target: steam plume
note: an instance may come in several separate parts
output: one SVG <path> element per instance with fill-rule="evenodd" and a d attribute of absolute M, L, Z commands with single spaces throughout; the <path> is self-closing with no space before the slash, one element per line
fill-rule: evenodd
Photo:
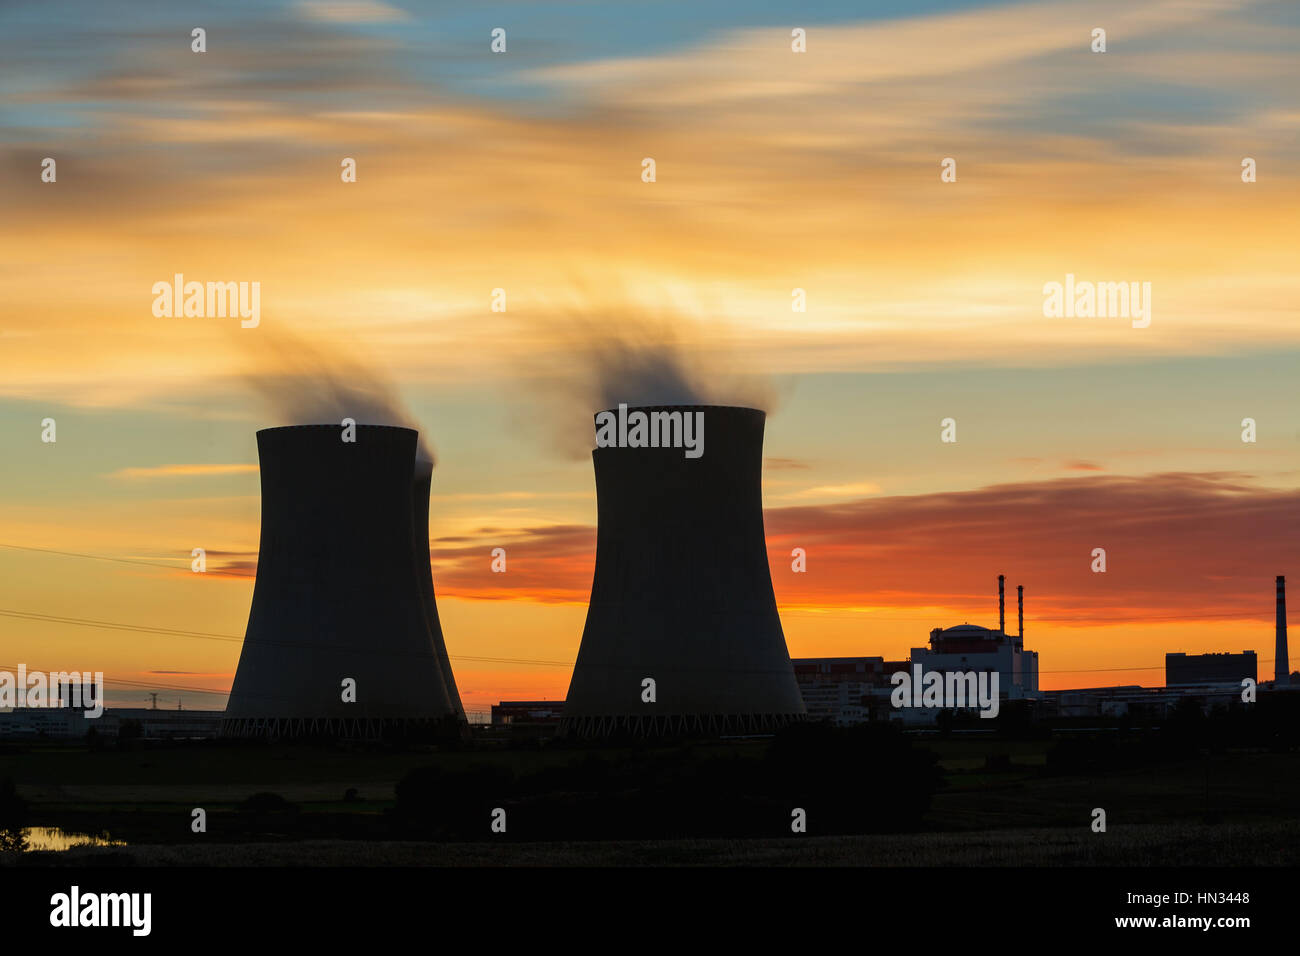
<path fill-rule="evenodd" d="M 565 456 L 578 458 L 588 456 L 593 442 L 592 417 L 596 412 L 618 406 L 694 404 L 745 405 L 771 412 L 776 408 L 776 389 L 766 377 L 740 372 L 728 336 L 715 328 L 707 337 L 701 327 L 676 314 L 619 307 L 599 315 L 583 310 L 566 310 L 553 319 L 550 340 L 554 345 L 544 357 L 548 365 L 525 370 L 527 376 L 537 382 L 543 401 L 544 427 Z"/>
<path fill-rule="evenodd" d="M 265 402 L 277 425 L 338 423 L 344 418 L 353 418 L 358 424 L 391 425 L 413 428 L 419 433 L 416 472 L 421 470 L 420 461 L 427 462 L 426 470 L 436 462 L 432 445 L 388 380 L 373 368 L 351 354 L 345 356 L 339 348 L 307 343 L 297 336 L 279 332 L 259 335 L 263 364 L 245 373 L 247 379 Z"/>

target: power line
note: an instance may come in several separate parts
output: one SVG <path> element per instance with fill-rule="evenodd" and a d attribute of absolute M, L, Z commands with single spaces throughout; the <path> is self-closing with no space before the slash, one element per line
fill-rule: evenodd
<path fill-rule="evenodd" d="M 1133 623 L 1180 623 L 1190 620 L 1249 620 L 1268 621 L 1269 615 L 1252 612 L 1220 612 L 1216 613 L 1199 613 L 1194 618 L 1178 617 L 1146 618 L 1136 622 L 1129 618 L 1101 618 L 1091 617 L 1082 622 L 1077 618 L 1051 618 L 1035 617 L 1029 620 L 1034 624 L 1053 624 L 1066 625 L 1095 624 L 1099 625 Z M 185 569 L 181 567 L 148 561 L 1 543 L 1 548 L 104 561 L 156 567 L 176 571 Z M 818 617 L 829 619 L 852 620 L 863 614 L 874 613 L 868 610 L 856 613 L 825 613 L 819 607 L 792 604 L 784 606 L 786 613 L 812 613 Z M 879 617 L 875 619 L 882 623 L 903 622 L 912 623 L 933 621 L 931 617 Z M 216 570 L 205 573 L 221 576 L 232 576 L 229 571 Z M 191 560 L 189 555 L 172 559 L 183 562 Z M 966 596 L 969 601 L 979 601 L 978 597 Z"/>
<path fill-rule="evenodd" d="M 114 629 L 140 633 L 154 633 L 166 636 L 188 637 L 231 642 L 243 642 L 244 638 L 233 635 L 220 634 L 73 618 L 0 608 L 0 616 L 46 623 L 55 623 L 96 628 Z M 575 662 L 455 655 L 452 660 L 474 662 L 563 667 L 572 668 Z M 1164 664 L 1144 666 L 1057 669 L 1053 670 L 1038 670 L 1038 674 L 1066 674 L 1164 670 Z M 315 643 L 261 641 L 257 643 L 273 646 L 342 650 L 358 653 L 374 654 L 373 650 L 355 647 Z M 1257 664 L 1271 664 L 1274 660 L 1257 658 Z M 415 656 L 427 656 L 422 653 Z"/>
<path fill-rule="evenodd" d="M 144 560 L 114 557 L 73 552 L 27 546 L 0 543 L 0 548 L 74 557 L 120 563 L 158 567 L 170 570 L 182 570 L 178 567 Z M 189 558 L 178 558 L 173 560 L 189 560 Z"/>
<path fill-rule="evenodd" d="M 221 634 L 85 619 L 58 616 L 12 609 L 0 608 L 0 616 L 23 620 L 143 633 L 155 633 L 160 635 L 241 643 L 246 639 L 235 635 Z M 473 662 L 568 667 L 574 666 L 572 662 L 457 655 L 452 659 Z M 372 655 L 376 653 L 373 649 L 330 644 L 258 640 L 259 645 L 339 650 Z M 423 652 L 411 652 L 408 656 L 426 657 L 430 655 Z"/>
<path fill-rule="evenodd" d="M 0 609 L 0 616 L 22 620 L 180 637 L 242 643 L 246 639 L 235 635 L 76 618 L 10 609 Z M 169 570 L 184 570 L 175 566 L 147 561 L 0 543 L 1 548 L 163 568 Z M 575 662 L 570 662 L 458 655 L 453 660 L 471 662 L 572 668 Z M 1157 671 L 1164 669 L 1164 665 L 1147 666 L 1038 670 L 1038 674 L 1064 674 Z M 340 645 L 260 640 L 256 643 L 272 646 L 338 650 L 347 652 L 375 654 L 373 650 Z M 1226 612 L 1214 614 L 1199 614 L 1196 619 L 1250 619 L 1238 613 Z M 1034 618 L 1031 623 L 1079 624 L 1077 620 Z M 201 691 L 197 689 L 156 685 L 160 688 L 224 694 L 229 691 Z M 895 618 L 880 619 L 886 622 L 927 621 L 931 618 Z M 425 652 L 402 653 L 389 651 L 389 655 L 425 657 Z M 821 614 L 817 616 L 852 619 L 857 616 L 853 614 Z M 1125 623 L 1116 619 L 1093 619 L 1094 624 Z M 1171 622 L 1185 619 L 1147 619 L 1141 623 Z M 1257 660 L 1257 664 L 1270 664 L 1273 660 Z M 788 610 L 797 612 L 805 608 L 793 607 Z"/>
<path fill-rule="evenodd" d="M 220 696 L 228 696 L 230 691 L 150 682 L 133 681 L 124 679 L 109 679 L 105 678 L 104 685 L 138 687 L 151 689 L 213 694 Z M 10 664 L 0 664 L 0 669 L 17 672 L 17 665 Z M 41 669 L 28 667 L 28 673 L 62 673 L 59 671 L 41 671 Z M 89 672 L 82 671 L 83 677 Z"/>
<path fill-rule="evenodd" d="M 1071 626 L 1085 626 L 1090 625 L 1184 623 L 1189 621 L 1230 619 L 1268 621 L 1272 616 L 1255 612 L 1207 612 L 1197 614 L 1193 617 L 1127 618 L 1046 618 L 1042 617 L 1026 618 L 1027 624 L 1053 624 Z M 857 613 L 826 613 L 815 607 L 800 605 L 784 605 L 781 610 L 783 615 L 803 613 L 808 613 L 818 618 L 841 620 L 853 620 L 874 612 L 866 609 Z M 933 622 L 933 617 L 873 617 L 874 621 L 882 623 L 907 622 Z"/>
<path fill-rule="evenodd" d="M 10 617 L 19 619 L 109 629 L 163 634 L 173 636 L 179 636 L 227 641 L 238 641 L 243 639 L 230 635 L 138 625 L 65 617 L 34 612 L 21 611 L 12 609 L 0 609 L 0 616 Z"/>

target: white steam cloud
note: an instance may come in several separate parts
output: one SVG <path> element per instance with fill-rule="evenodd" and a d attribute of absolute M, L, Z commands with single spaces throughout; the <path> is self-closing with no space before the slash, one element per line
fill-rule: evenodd
<path fill-rule="evenodd" d="M 360 424 L 403 426 L 418 431 L 417 460 L 434 464 L 436 460 L 431 443 L 389 381 L 374 369 L 352 355 L 345 356 L 337 347 L 330 348 L 317 344 L 310 345 L 299 338 L 282 332 L 273 334 L 259 333 L 259 346 L 270 353 L 258 368 L 245 373 L 245 377 L 262 398 L 278 425 L 337 423 L 350 417 Z"/>

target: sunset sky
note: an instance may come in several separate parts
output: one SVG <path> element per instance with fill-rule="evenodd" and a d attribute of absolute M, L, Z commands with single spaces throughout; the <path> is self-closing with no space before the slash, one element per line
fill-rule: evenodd
<path fill-rule="evenodd" d="M 766 407 L 765 517 L 773 578 L 791 656 L 905 655 L 939 625 L 996 623 L 996 574 L 1026 588 L 1026 646 L 1039 652 L 1043 688 L 1162 682 L 1165 651 L 1258 651 L 1262 678 L 1272 676 L 1274 575 L 1300 576 L 1300 6 L 1238 0 L 1075 2 L 685 3 L 79 2 L 0 5 L 0 668 L 104 670 L 111 703 L 223 707 L 247 621 L 258 543 L 257 429 L 338 410 L 330 381 L 393 397 L 436 449 L 431 556 L 444 633 L 467 710 L 503 699 L 564 696 L 585 616 L 596 542 L 591 413 L 611 399 L 652 400 L 629 383 L 667 362 L 708 400 Z M 259 281 L 261 324 L 241 329 L 238 318 L 154 317 L 152 286 L 179 273 L 198 281 Z M 1043 285 L 1066 278 L 1152 284 L 1150 327 L 1121 318 L 1045 318 Z M 492 548 L 507 548 L 509 572 L 490 573 Z M 208 550 L 209 574 L 190 573 L 194 547 Z M 807 549 L 807 574 L 790 571 L 793 547 Z M 957 443 L 940 442 L 941 419 L 956 419 Z M 791 52 L 792 29 L 807 30 L 807 53 Z M 207 53 L 191 52 L 193 28 L 207 30 Z M 956 159 L 957 182 L 940 182 L 943 158 Z M 1089 570 L 1096 547 L 1107 549 L 1107 573 Z M 57 160 L 57 182 L 41 182 L 43 158 Z M 343 158 L 356 159 L 357 182 L 340 181 Z M 490 52 L 495 27 L 506 29 L 507 52 Z M 41 442 L 44 418 L 57 421 L 57 442 Z M 1257 442 L 1242 442 L 1242 419 L 1255 419 Z M 1106 53 L 1090 51 L 1095 27 L 1107 33 Z M 1257 182 L 1242 182 L 1244 157 L 1256 160 Z M 806 290 L 807 312 L 792 311 L 793 289 Z M 655 159 L 656 182 L 642 182 L 643 158 Z"/>

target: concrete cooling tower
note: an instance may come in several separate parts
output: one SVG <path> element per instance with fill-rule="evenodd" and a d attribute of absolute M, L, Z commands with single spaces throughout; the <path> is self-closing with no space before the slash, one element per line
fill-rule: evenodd
<path fill-rule="evenodd" d="M 257 575 L 246 635 L 222 726 L 228 736 L 328 736 L 335 737 L 432 736 L 461 733 L 464 720 L 438 620 L 428 556 L 428 516 L 431 464 L 416 461 L 416 431 L 401 427 L 356 425 L 355 442 L 344 442 L 339 425 L 308 425 L 265 429 L 257 432 L 262 488 L 261 537 Z M 345 700 L 345 680 L 354 681 L 355 700 Z"/>
<path fill-rule="evenodd" d="M 430 545 L 428 530 L 433 462 L 417 459 L 414 483 L 412 507 L 413 553 L 425 616 L 439 660 L 439 664 L 450 701 L 459 721 L 465 721 L 465 715 L 448 656 L 437 609 L 429 557 Z"/>
<path fill-rule="evenodd" d="M 561 733 L 588 738 L 627 733 L 647 736 L 769 732 L 806 716 L 777 611 L 766 551 L 760 493 L 765 412 L 751 408 L 716 406 L 648 406 L 597 415 L 597 447 L 593 452 L 598 511 L 597 555 L 588 615 L 563 712 Z M 601 425 L 611 415 L 631 417 L 645 413 L 655 445 L 666 445 L 675 422 L 702 413 L 702 455 L 689 458 L 682 447 L 639 447 L 635 425 L 625 433 L 621 420 L 615 445 L 601 438 Z M 645 702 L 647 678 L 654 681 L 655 702 Z"/>

